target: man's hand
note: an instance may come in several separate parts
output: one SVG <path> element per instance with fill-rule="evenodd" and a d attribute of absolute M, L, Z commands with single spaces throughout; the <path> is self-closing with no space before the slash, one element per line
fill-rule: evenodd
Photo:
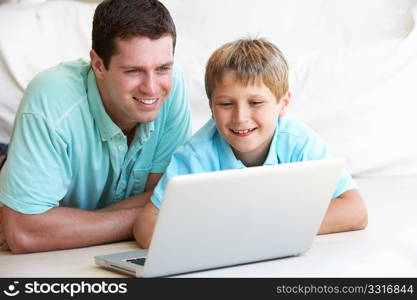
<path fill-rule="evenodd" d="M 141 194 L 133 196 L 130 197 L 121 201 L 110 205 L 103 208 L 99 209 L 99 211 L 111 211 L 123 209 L 142 208 L 148 203 L 151 195 L 152 195 L 152 191 L 148 192 L 145 192 Z"/>
<path fill-rule="evenodd" d="M 3 207 L 4 206 L 0 207 L 0 251 L 4 250 L 8 250 L 9 249 L 8 246 L 5 235 L 3 229 L 3 220 L 2 222 L 3 217 L 2 212 L 3 214 Z"/>
<path fill-rule="evenodd" d="M 139 208 L 143 208 L 150 200 L 151 194 L 152 196 L 153 191 L 160 179 L 164 175 L 161 173 L 150 173 L 148 177 L 144 193 L 138 195 L 132 196 L 124 200 L 106 207 L 99 210 L 104 211 L 108 211 L 120 209 Z"/>
<path fill-rule="evenodd" d="M 111 242 L 126 240 L 133 237 L 133 226 L 138 214 L 149 202 L 149 198 L 153 190 L 162 174 L 156 173 L 151 173 L 148 178 L 144 194 L 133 196 L 118 203 L 105 208 L 92 211 L 83 210 L 75 208 L 63 207 L 56 207 L 39 214 L 24 214 L 5 206 L 1 210 L 1 223 L 0 242 L 13 253 L 24 253 L 56 250 L 83 247 Z M 7 236 L 7 244 L 5 242 Z"/>

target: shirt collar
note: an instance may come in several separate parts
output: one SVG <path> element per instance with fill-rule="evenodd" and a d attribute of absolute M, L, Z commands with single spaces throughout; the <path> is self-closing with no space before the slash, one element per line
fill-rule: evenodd
<path fill-rule="evenodd" d="M 273 165 L 279 164 L 278 157 L 276 150 L 276 141 L 277 139 L 279 122 L 277 122 L 276 128 L 274 134 L 267 156 L 263 164 L 264 166 Z"/>
<path fill-rule="evenodd" d="M 112 121 L 110 117 L 105 110 L 97 85 L 94 71 L 91 68 L 88 73 L 88 81 L 87 87 L 88 101 L 90 109 L 95 120 L 101 136 L 102 140 L 105 141 L 118 134 L 121 133 L 121 129 Z"/>
<path fill-rule="evenodd" d="M 138 124 L 135 134 L 134 142 L 135 144 L 137 140 L 140 144 L 142 144 L 149 138 L 151 134 L 154 130 L 155 124 L 154 126 L 154 121 L 151 122 L 143 123 Z"/>
<path fill-rule="evenodd" d="M 220 159 L 220 169 L 223 170 L 234 169 L 238 169 L 245 168 L 244 164 L 239 160 L 236 158 L 231 147 L 227 142 L 220 134 L 217 129 L 214 137 L 219 155 Z"/>
<path fill-rule="evenodd" d="M 98 127 L 102 140 L 106 141 L 110 139 L 114 136 L 118 134 L 123 134 L 120 128 L 112 121 L 110 117 L 105 110 L 97 85 L 94 71 L 91 68 L 88 74 L 88 83 L 87 85 L 88 101 L 90 109 Z M 152 131 L 154 131 L 154 122 L 150 122 L 148 123 L 142 123 L 137 126 L 134 140 L 143 143 L 148 139 Z"/>

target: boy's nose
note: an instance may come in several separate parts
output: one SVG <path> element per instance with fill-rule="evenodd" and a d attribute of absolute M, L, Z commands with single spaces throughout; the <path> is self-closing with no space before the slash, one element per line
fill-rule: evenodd
<path fill-rule="evenodd" d="M 239 123 L 243 123 L 243 122 L 247 121 L 247 120 L 249 116 L 249 111 L 246 107 L 237 105 L 234 111 L 233 117 L 235 122 Z"/>

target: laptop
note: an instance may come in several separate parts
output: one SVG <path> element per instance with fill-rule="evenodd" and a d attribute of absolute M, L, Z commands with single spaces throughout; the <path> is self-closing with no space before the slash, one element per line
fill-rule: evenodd
<path fill-rule="evenodd" d="M 343 166 L 343 160 L 327 159 L 268 166 L 264 166 L 186 175 L 174 177 L 168 182 L 150 246 L 148 250 L 141 250 L 95 256 L 95 263 L 100 266 L 137 277 L 155 277 L 173 275 L 237 265 L 298 255 L 308 251 L 318 231 L 334 191 Z"/>

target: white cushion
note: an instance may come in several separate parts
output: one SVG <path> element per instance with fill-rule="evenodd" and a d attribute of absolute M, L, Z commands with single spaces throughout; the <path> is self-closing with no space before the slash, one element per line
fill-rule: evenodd
<path fill-rule="evenodd" d="M 291 67 L 290 86 L 294 98 L 289 109 L 290 114 L 307 123 L 327 141 L 333 155 L 347 158 L 349 170 L 355 175 L 389 175 L 417 173 L 417 144 L 409 140 L 412 128 L 417 128 L 411 112 L 415 111 L 415 89 L 411 81 L 415 78 L 417 69 L 409 66 L 417 56 L 413 16 L 411 10 L 416 1 L 372 0 L 368 1 L 284 0 L 276 1 L 260 0 L 196 1 L 164 0 L 176 21 L 178 32 L 178 42 L 176 58 L 182 65 L 189 83 L 193 117 L 194 130 L 200 127 L 210 116 L 203 80 L 205 64 L 212 51 L 224 43 L 245 36 L 264 36 L 280 47 L 288 59 Z"/>
<path fill-rule="evenodd" d="M 20 4 L 12 3 L 1 4 L 0 13 L 0 142 L 5 142 L 9 140 L 15 113 L 24 91 L 33 76 L 44 69 L 55 65 L 63 61 L 73 60 L 80 57 L 88 58 L 91 45 L 91 36 L 92 18 L 96 4 L 67 1 L 53 1 L 41 3 L 24 3 Z"/>
<path fill-rule="evenodd" d="M 416 107 L 417 92 L 413 79 L 417 77 L 417 34 L 414 28 L 413 6 L 417 5 L 417 0 L 394 1 L 390 0 L 314 0 L 257 0 L 164 0 L 176 23 L 178 34 L 176 60 L 184 70 L 189 86 L 194 132 L 211 116 L 205 94 L 203 78 L 205 65 L 210 54 L 223 43 L 245 36 L 265 37 L 281 48 L 289 61 L 291 69 L 290 82 L 293 98 L 289 112 L 315 129 L 328 143 L 333 154 L 346 157 L 350 171 L 355 175 L 387 175 L 417 173 L 417 143 L 413 142 L 413 128 L 417 128 L 413 117 Z M 91 27 L 92 17 L 96 4 L 73 1 L 48 1 L 41 4 L 1 4 L 0 16 L 0 141 L 8 142 L 14 115 L 23 92 L 30 80 L 37 72 L 61 62 L 87 56 L 91 45 Z"/>

